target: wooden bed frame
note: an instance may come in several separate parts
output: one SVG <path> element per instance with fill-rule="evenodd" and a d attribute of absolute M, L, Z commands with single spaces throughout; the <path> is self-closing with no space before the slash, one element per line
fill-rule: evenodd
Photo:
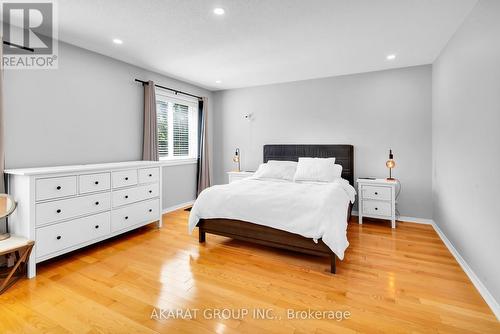
<path fill-rule="evenodd" d="M 313 255 L 324 256 L 330 257 L 331 261 L 330 273 L 336 273 L 336 255 L 321 239 L 315 244 L 312 239 L 296 234 L 264 226 L 242 221 L 229 219 L 201 219 L 197 225 L 199 228 L 199 242 L 202 243 L 206 241 L 206 233 L 214 234 L 228 237 L 239 240 L 247 241 L 263 245 L 285 249 Z M 264 163 L 270 160 L 297 161 L 299 157 L 318 157 L 322 158 L 335 157 L 336 159 L 335 163 L 343 165 L 342 177 L 348 180 L 351 185 L 354 185 L 354 157 L 352 145 L 264 145 Z M 351 214 L 352 206 L 350 203 L 346 210 L 348 210 L 347 219 L 349 221 Z"/>

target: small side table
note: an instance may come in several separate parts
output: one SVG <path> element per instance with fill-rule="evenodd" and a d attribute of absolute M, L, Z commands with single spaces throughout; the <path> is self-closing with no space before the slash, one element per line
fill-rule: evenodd
<path fill-rule="evenodd" d="M 358 205 L 358 214 L 359 224 L 362 224 L 363 217 L 368 217 L 391 220 L 391 228 L 396 228 L 396 191 L 397 181 L 382 179 L 357 179 L 359 200 Z"/>
<path fill-rule="evenodd" d="M 20 278 L 26 275 L 26 267 L 29 257 L 34 245 L 34 241 L 18 236 L 11 236 L 10 238 L 0 241 L 0 255 L 4 255 L 9 254 L 14 257 L 15 264 L 11 267 L 3 268 L 0 271 L 0 294 L 1 294 L 16 282 Z"/>
<path fill-rule="evenodd" d="M 229 183 L 240 180 L 250 177 L 254 174 L 254 172 L 248 171 L 239 171 L 241 172 L 234 171 L 230 171 L 232 172 L 227 172 L 228 176 Z"/>

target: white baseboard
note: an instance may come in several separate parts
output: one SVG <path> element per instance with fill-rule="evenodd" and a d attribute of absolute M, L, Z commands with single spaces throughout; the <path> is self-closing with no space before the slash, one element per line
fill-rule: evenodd
<path fill-rule="evenodd" d="M 432 221 L 432 226 L 443 242 L 459 264 L 479 292 L 498 320 L 500 321 L 500 305 L 472 269 L 456 249 L 451 242 L 441 230 L 436 223 Z"/>
<path fill-rule="evenodd" d="M 164 214 L 181 209 L 182 208 L 193 205 L 195 201 L 193 200 L 194 201 L 190 201 L 173 206 L 163 209 L 163 211 L 162 213 Z"/>
<path fill-rule="evenodd" d="M 403 222 L 409 222 L 421 224 L 432 225 L 432 219 L 420 218 L 416 217 L 404 216 L 400 216 L 395 220 Z M 358 211 L 354 211 L 353 209 L 352 214 L 354 216 L 358 216 Z"/>
<path fill-rule="evenodd" d="M 399 216 L 398 218 L 397 216 L 397 221 L 408 222 L 416 223 L 421 224 L 432 225 L 432 219 L 420 218 L 416 217 L 404 216 Z"/>

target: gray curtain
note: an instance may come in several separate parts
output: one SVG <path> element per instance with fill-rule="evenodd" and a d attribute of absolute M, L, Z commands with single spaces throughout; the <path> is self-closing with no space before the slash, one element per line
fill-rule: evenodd
<path fill-rule="evenodd" d="M 156 104 L 155 87 L 154 82 L 148 80 L 148 84 L 144 84 L 144 120 L 143 143 L 143 160 L 152 161 L 159 161 L 158 144 L 157 122 L 156 109 Z"/>
<path fill-rule="evenodd" d="M 200 115 L 199 120 L 200 127 L 199 132 L 199 150 L 198 169 L 198 173 L 197 177 L 198 181 L 197 186 L 197 192 L 198 196 L 205 188 L 211 187 L 209 164 L 208 136 L 207 122 L 208 112 L 208 105 L 207 98 L 203 97 L 199 104 Z"/>

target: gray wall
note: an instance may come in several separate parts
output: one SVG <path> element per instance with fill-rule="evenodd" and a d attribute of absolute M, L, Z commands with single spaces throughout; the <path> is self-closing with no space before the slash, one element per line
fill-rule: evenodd
<path fill-rule="evenodd" d="M 494 0 L 485 1 L 481 0 L 434 64 L 433 73 L 433 187 L 434 219 L 437 224 L 496 299 L 500 302 L 500 268 L 498 264 L 500 227 L 500 221 L 495 208 L 499 205 L 500 173 L 500 1 Z"/>
<path fill-rule="evenodd" d="M 141 160 L 143 91 L 141 85 L 134 82 L 134 78 L 150 79 L 167 86 L 209 97 L 209 110 L 211 107 L 212 93 L 201 88 L 150 72 L 123 62 L 64 43 L 59 44 L 59 70 L 6 70 L 4 77 L 4 95 L 6 155 L 6 168 L 12 168 L 135 160 Z M 183 203 L 194 199 L 196 172 L 195 165 L 163 167 L 164 185 L 164 208 Z M 210 116 L 209 127 L 213 123 Z"/>
<path fill-rule="evenodd" d="M 419 66 L 408 68 L 256 87 L 216 92 L 214 98 L 215 103 L 214 168 L 214 176 L 217 183 L 227 182 L 226 172 L 233 169 L 232 157 L 235 147 L 240 147 L 242 154 L 242 169 L 255 170 L 262 161 L 262 148 L 264 144 L 279 144 L 283 143 L 298 144 L 353 144 L 355 148 L 355 176 L 366 176 L 387 177 L 388 171 L 385 165 L 390 147 L 394 150 L 397 167 L 394 171 L 395 176 L 401 180 L 403 187 L 398 207 L 402 215 L 423 218 L 432 218 L 431 182 L 431 66 Z M 243 120 L 246 113 L 254 114 L 251 121 Z"/>
<path fill-rule="evenodd" d="M 163 208 L 169 208 L 194 200 L 196 197 L 197 178 L 196 174 L 197 170 L 197 164 L 189 164 L 187 165 L 180 165 L 165 167 L 163 167 L 163 177 L 165 181 L 163 189 L 164 193 L 163 204 Z"/>

